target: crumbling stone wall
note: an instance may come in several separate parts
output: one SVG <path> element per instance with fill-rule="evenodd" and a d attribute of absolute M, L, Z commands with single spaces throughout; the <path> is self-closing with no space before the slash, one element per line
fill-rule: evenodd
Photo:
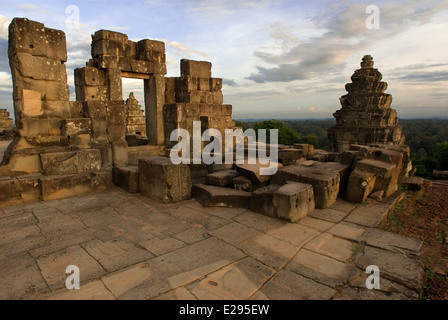
<path fill-rule="evenodd" d="M 6 109 L 0 109 L 0 132 L 4 130 L 12 130 L 14 123 L 13 119 L 10 118 L 10 116 L 9 111 L 8 113 Z"/>
<path fill-rule="evenodd" d="M 387 83 L 382 81 L 382 74 L 376 69 L 372 67 L 374 63 L 371 56 L 367 55 L 362 58 L 361 68 L 355 71 L 351 78 L 352 82 L 345 85 L 348 93 L 340 98 L 342 107 L 334 113 L 337 124 L 329 129 L 328 134 L 331 144 L 332 151 L 339 152 L 348 150 L 351 144 L 369 144 L 404 145 L 404 137 L 402 134 L 402 128 L 398 123 L 397 112 L 390 107 L 392 100 L 392 95 L 384 93 L 387 88 Z"/>
<path fill-rule="evenodd" d="M 164 115 L 165 119 L 165 145 L 170 146 L 177 143 L 170 140 L 171 132 L 176 129 L 185 129 L 193 136 L 193 121 L 201 121 L 202 131 L 211 128 L 218 129 L 224 137 L 226 128 L 231 128 L 235 126 L 235 122 L 232 119 L 232 106 L 223 104 L 222 83 L 222 79 L 218 78 L 212 78 L 211 71 L 212 66 L 210 62 L 182 59 L 180 67 L 181 76 L 173 78 L 166 78 L 165 109 Z"/>

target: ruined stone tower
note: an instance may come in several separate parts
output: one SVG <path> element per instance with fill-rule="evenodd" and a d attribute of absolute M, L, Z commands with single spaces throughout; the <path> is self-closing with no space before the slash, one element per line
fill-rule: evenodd
<path fill-rule="evenodd" d="M 0 132 L 4 130 L 12 130 L 14 121 L 10 118 L 9 111 L 8 113 L 6 109 L 0 109 Z"/>
<path fill-rule="evenodd" d="M 404 137 L 402 134 L 402 128 L 398 123 L 397 112 L 390 107 L 392 100 L 392 95 L 383 92 L 387 89 L 387 83 L 382 81 L 382 75 L 377 69 L 373 68 L 374 61 L 370 55 L 367 55 L 362 58 L 361 68 L 355 71 L 351 78 L 352 83 L 346 84 L 345 88 L 348 93 L 340 98 L 341 108 L 334 113 L 337 122 L 335 126 L 329 128 L 328 133 L 332 151 L 337 152 L 345 151 L 349 149 L 350 144 L 361 144 L 365 145 L 372 144 L 403 145 L 404 141 Z"/>
<path fill-rule="evenodd" d="M 141 106 L 135 97 L 133 92 L 131 92 L 128 99 L 126 101 L 126 134 L 132 134 L 139 135 L 146 138 L 146 119 L 144 115 L 143 116 L 144 111 L 143 111 Z"/>

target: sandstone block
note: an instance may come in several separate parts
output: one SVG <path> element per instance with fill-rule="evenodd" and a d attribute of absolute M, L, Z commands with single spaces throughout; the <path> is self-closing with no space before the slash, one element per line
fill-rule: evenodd
<path fill-rule="evenodd" d="M 339 191 L 340 181 L 340 177 L 338 173 L 332 171 L 309 168 L 297 165 L 291 165 L 279 169 L 272 179 L 271 183 L 281 185 L 289 181 L 299 182 L 312 185 L 313 187 L 315 197 L 315 204 L 316 208 L 323 209 L 329 207 L 336 201 Z"/>
<path fill-rule="evenodd" d="M 396 191 L 397 187 L 398 180 L 399 174 L 399 170 L 395 164 L 386 162 L 369 159 L 363 159 L 365 160 L 358 161 L 355 168 L 361 171 L 369 172 L 375 174 L 376 177 L 375 186 L 373 191 L 383 190 L 385 194 L 383 196 L 388 197 Z"/>
<path fill-rule="evenodd" d="M 287 165 L 298 164 L 299 160 L 301 160 L 302 159 L 304 154 L 303 150 L 301 150 L 293 148 L 288 148 L 286 149 L 282 149 L 278 150 L 278 158 L 280 162 L 284 165 Z"/>
<path fill-rule="evenodd" d="M 20 125 L 20 132 L 21 136 L 27 137 L 48 136 L 61 136 L 61 120 L 57 119 L 50 119 L 30 118 L 26 118 L 18 121 Z"/>
<path fill-rule="evenodd" d="M 271 185 L 259 188 L 252 193 L 250 200 L 250 207 L 252 211 L 264 214 L 273 217 L 277 217 L 276 205 L 274 205 L 273 198 L 274 193 L 282 186 L 279 185 L 271 184 Z"/>
<path fill-rule="evenodd" d="M 292 222 L 296 222 L 314 211 L 315 207 L 314 195 L 312 185 L 294 182 L 290 182 L 282 186 L 273 193 L 273 203 L 276 209 L 276 213 L 279 218 Z"/>
<path fill-rule="evenodd" d="M 49 175 L 62 175 L 80 173 L 84 172 L 97 171 L 101 169 L 101 155 L 99 150 L 91 149 L 90 150 L 86 150 L 62 152 L 42 153 L 41 152 L 40 157 L 44 174 Z"/>
<path fill-rule="evenodd" d="M 314 155 L 314 145 L 308 144 L 294 144 L 293 147 L 300 150 L 303 150 L 303 156 L 306 157 L 310 157 Z"/>
<path fill-rule="evenodd" d="M 243 176 L 244 176 L 250 180 L 255 184 L 259 185 L 263 183 L 267 183 L 271 178 L 271 175 L 263 174 L 261 174 L 261 168 L 267 168 L 270 166 L 268 165 L 263 165 L 259 163 L 255 163 L 257 164 L 237 164 L 236 166 L 236 170 Z M 279 163 L 275 163 L 274 165 L 277 165 L 280 169 L 283 165 Z M 274 164 L 272 162 L 271 165 L 273 165 Z"/>
<path fill-rule="evenodd" d="M 346 195 L 346 199 L 353 202 L 361 203 L 366 201 L 367 197 L 371 194 L 374 189 L 376 177 L 373 173 L 365 172 L 360 170 L 354 169 L 356 170 L 352 171 L 349 178 L 347 191 Z"/>
<path fill-rule="evenodd" d="M 145 158 L 139 159 L 139 185 L 141 194 L 154 199 L 163 203 L 169 203 L 178 202 L 191 198 L 191 190 L 190 183 L 191 179 L 189 165 L 181 164 L 177 165 L 173 164 L 169 158 L 163 157 L 147 157 Z"/>
<path fill-rule="evenodd" d="M 111 143 L 112 149 L 112 159 L 113 159 L 112 163 L 114 166 L 121 165 L 126 165 L 128 162 L 128 145 L 126 141 L 116 141 L 118 142 L 113 142 Z"/>
<path fill-rule="evenodd" d="M 223 187 L 203 185 L 204 184 L 194 184 L 191 189 L 192 195 L 196 200 L 200 202 L 202 206 L 208 207 L 213 206 L 222 207 L 249 208 L 251 193 L 232 189 Z"/>
<path fill-rule="evenodd" d="M 139 176 L 138 167 L 132 166 L 114 166 L 112 170 L 113 180 L 116 185 L 131 193 L 139 193 Z"/>
<path fill-rule="evenodd" d="M 87 118 L 71 118 L 73 119 L 68 119 L 62 120 L 62 135 L 73 136 L 81 134 L 89 134 L 91 130 L 91 119 Z"/>
<path fill-rule="evenodd" d="M 257 186 L 252 183 L 249 179 L 243 176 L 239 176 L 233 179 L 233 183 L 234 187 L 236 190 L 245 191 L 251 192 L 258 188 L 257 187 Z"/>
<path fill-rule="evenodd" d="M 22 99 L 20 105 L 20 109 L 21 117 L 25 118 L 32 117 L 37 117 L 42 115 L 43 113 L 41 97 L 41 93 L 33 90 L 23 89 L 22 92 Z"/>
<path fill-rule="evenodd" d="M 22 53 L 18 52 L 16 55 L 15 65 L 17 69 L 18 69 L 22 76 L 37 80 L 45 80 L 65 82 L 67 81 L 67 76 L 66 71 L 65 64 L 61 64 L 60 61 L 38 56 L 34 56 L 28 53 Z"/>
<path fill-rule="evenodd" d="M 425 185 L 425 179 L 420 177 L 404 177 L 402 181 L 401 185 L 408 189 L 408 190 L 419 191 L 423 189 Z"/>
<path fill-rule="evenodd" d="M 233 183 L 234 178 L 238 176 L 240 174 L 235 170 L 223 170 L 217 172 L 211 173 L 206 175 L 206 183 L 210 185 L 221 186 L 223 187 L 232 185 Z"/>
<path fill-rule="evenodd" d="M 189 76 L 205 78 L 211 78 L 211 69 L 212 65 L 210 62 L 202 61 L 195 61 L 186 59 L 182 59 L 181 62 L 181 76 Z"/>

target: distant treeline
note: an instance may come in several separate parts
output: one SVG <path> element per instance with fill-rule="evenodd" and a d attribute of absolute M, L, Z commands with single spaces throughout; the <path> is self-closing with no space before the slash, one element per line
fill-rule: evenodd
<path fill-rule="evenodd" d="M 417 169 L 417 174 L 426 178 L 432 178 L 432 172 L 434 169 L 441 170 L 448 170 L 448 119 L 400 119 L 399 122 L 403 127 L 403 133 L 406 137 L 406 144 L 410 146 L 413 164 Z M 237 121 L 237 126 L 242 126 L 245 131 L 247 128 L 262 129 L 274 128 L 279 129 L 279 143 L 285 144 L 302 143 L 307 143 L 312 144 L 319 149 L 330 150 L 330 144 L 327 135 L 327 129 L 335 124 L 335 120 L 331 119 L 323 120 L 284 120 L 280 121 L 276 120 L 258 121 Z"/>

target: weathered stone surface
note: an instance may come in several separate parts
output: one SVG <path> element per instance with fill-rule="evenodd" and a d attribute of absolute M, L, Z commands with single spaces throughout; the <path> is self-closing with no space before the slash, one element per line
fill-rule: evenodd
<path fill-rule="evenodd" d="M 276 209 L 276 213 L 279 218 L 292 222 L 296 222 L 305 217 L 310 213 L 314 211 L 315 205 L 313 187 L 308 184 L 293 182 L 288 182 L 273 193 L 273 203 Z"/>
<path fill-rule="evenodd" d="M 211 173 L 206 175 L 206 183 L 212 185 L 225 187 L 223 186 L 229 186 L 233 184 L 233 180 L 240 174 L 235 170 L 223 170 L 217 172 Z"/>
<path fill-rule="evenodd" d="M 139 179 L 140 193 L 163 203 L 181 202 L 179 201 L 191 199 L 191 192 L 190 183 L 191 179 L 189 165 L 182 164 L 174 165 L 169 158 L 153 156 L 155 157 L 146 157 L 139 160 Z"/>
<path fill-rule="evenodd" d="M 81 173 L 70 175 L 44 176 L 39 179 L 39 181 L 41 192 L 42 200 L 47 200 L 62 199 L 92 192 L 104 191 L 111 184 L 111 178 L 109 174 L 104 172 L 92 172 L 88 173 Z"/>
<path fill-rule="evenodd" d="M 66 119 L 62 120 L 62 134 L 65 135 L 69 136 L 73 136 L 81 134 L 90 134 L 91 130 L 91 119 L 87 118 L 74 118 L 70 119 Z"/>
<path fill-rule="evenodd" d="M 272 167 L 276 165 L 280 168 L 282 167 L 282 164 L 278 163 L 271 163 L 267 165 L 259 164 L 261 163 L 258 163 L 254 164 L 237 164 L 236 166 L 236 170 L 243 176 L 247 178 L 253 182 L 254 184 L 258 184 L 259 185 L 263 183 L 267 183 L 271 178 L 271 175 L 261 173 L 261 168 L 269 168 L 270 164 Z"/>
<path fill-rule="evenodd" d="M 350 175 L 348 182 L 348 187 L 346 195 L 346 199 L 350 201 L 361 203 L 366 201 L 367 197 L 370 195 L 373 190 L 375 185 L 376 177 L 373 173 L 366 172 L 359 170 L 354 170 Z"/>
<path fill-rule="evenodd" d="M 423 264 L 418 259 L 409 257 L 402 253 L 392 252 L 367 246 L 366 246 L 363 252 L 357 255 L 354 261 L 360 268 L 364 269 L 370 265 L 375 265 L 379 267 L 382 276 L 392 281 L 395 281 L 404 285 L 416 291 L 420 291 L 423 277 Z"/>
<path fill-rule="evenodd" d="M 210 62 L 202 61 L 195 61 L 186 59 L 182 59 L 181 62 L 181 76 L 187 76 L 205 78 L 211 79 L 211 66 L 212 66 Z"/>
<path fill-rule="evenodd" d="M 294 165 L 288 166 L 279 169 L 272 179 L 271 183 L 276 184 L 283 184 L 288 181 L 299 182 L 312 185 L 314 192 L 315 204 L 316 208 L 326 208 L 332 205 L 336 201 L 339 190 L 340 178 L 338 173 L 325 170 L 310 169 L 302 166 Z"/>
<path fill-rule="evenodd" d="M 340 193 L 346 190 L 349 176 L 350 174 L 350 165 L 337 162 L 326 162 L 324 163 L 317 163 L 312 166 L 316 168 L 316 169 L 332 171 L 332 172 L 336 172 L 339 174 L 340 178 Z"/>
<path fill-rule="evenodd" d="M 433 170 L 433 174 L 434 178 L 443 180 L 447 180 L 448 178 L 448 171 L 445 171 Z"/>
<path fill-rule="evenodd" d="M 349 241 L 335 237 L 328 233 L 323 233 L 313 239 L 304 246 L 305 249 L 327 256 L 340 261 L 345 262 L 351 258 L 353 250 L 354 244 Z"/>
<path fill-rule="evenodd" d="M 381 81 L 383 76 L 378 70 L 373 68 L 373 61 L 371 56 L 367 55 L 362 58 L 361 68 L 355 71 L 351 78 L 352 82 L 346 85 L 347 94 L 341 97 L 340 101 L 342 108 L 334 113 L 337 124 L 328 130 L 328 136 L 331 142 L 332 151 L 342 152 L 349 149 L 350 145 L 354 143 L 365 144 L 371 144 L 376 143 L 394 145 L 402 145 L 404 142 L 404 137 L 401 133 L 402 128 L 398 123 L 397 114 L 396 110 L 390 108 L 392 100 L 392 95 L 383 93 L 387 87 L 387 83 Z"/>
<path fill-rule="evenodd" d="M 278 152 L 278 158 L 280 162 L 284 165 L 286 165 L 299 164 L 300 160 L 304 157 L 304 152 L 305 151 L 292 148 L 287 148 L 289 149 L 280 149 Z"/>
<path fill-rule="evenodd" d="M 243 176 L 239 176 L 235 178 L 234 177 L 233 182 L 234 188 L 237 190 L 246 191 L 251 192 L 257 189 L 257 186 L 252 183 L 249 179 Z"/>
<path fill-rule="evenodd" d="M 115 184 L 131 193 L 139 193 L 139 176 L 138 167 L 132 166 L 120 167 L 122 166 L 114 166 L 112 170 L 113 180 Z"/>
<path fill-rule="evenodd" d="M 194 184 L 191 189 L 192 197 L 199 201 L 202 206 L 235 207 L 233 208 L 249 208 L 251 193 L 222 187 L 214 186 L 209 186 L 201 184 Z"/>
<path fill-rule="evenodd" d="M 399 168 L 394 164 L 376 160 L 369 159 L 365 159 L 357 162 L 356 165 L 355 170 L 358 170 L 366 172 L 373 173 L 376 177 L 373 191 L 378 191 L 383 190 L 385 198 L 391 195 L 397 190 L 397 186 L 399 174 Z"/>
<path fill-rule="evenodd" d="M 303 156 L 306 157 L 310 157 L 314 155 L 314 145 L 308 144 L 295 144 L 292 146 L 296 149 L 302 150 L 303 152 Z"/>
<path fill-rule="evenodd" d="M 92 171 L 97 171 L 101 169 L 101 155 L 99 151 L 95 149 L 88 150 L 84 150 L 68 152 L 64 152 L 44 153 L 40 154 L 43 172 L 47 175 L 59 175 L 80 173 Z"/>
<path fill-rule="evenodd" d="M 425 184 L 425 179 L 420 177 L 404 177 L 401 183 L 402 186 L 409 190 L 418 191 L 422 190 L 424 188 Z"/>
<path fill-rule="evenodd" d="M 260 188 L 254 191 L 251 196 L 250 201 L 250 207 L 252 211 L 264 214 L 273 217 L 277 217 L 277 213 L 276 208 L 273 201 L 273 194 L 282 186 L 278 185 L 273 184 Z"/>

